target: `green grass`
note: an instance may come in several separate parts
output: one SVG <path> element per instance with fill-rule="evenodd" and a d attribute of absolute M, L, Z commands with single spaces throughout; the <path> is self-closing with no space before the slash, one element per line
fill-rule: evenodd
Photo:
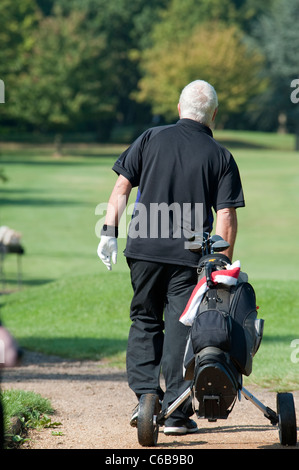
<path fill-rule="evenodd" d="M 236 254 L 245 264 L 245 269 L 256 279 L 298 279 L 299 245 L 297 241 L 299 222 L 299 214 L 296 208 L 299 203 L 299 154 L 295 152 L 271 151 L 250 151 L 240 150 L 236 155 L 242 177 L 245 194 L 246 208 L 238 211 L 239 225 L 239 233 L 236 248 Z"/>
<path fill-rule="evenodd" d="M 40 149 L 41 155 L 32 155 L 27 151 L 16 151 L 3 155 L 0 161 L 0 166 L 4 168 L 9 181 L 0 186 L 0 197 L 1 203 L 0 224 L 9 226 L 22 232 L 26 255 L 23 260 L 24 285 L 39 284 L 75 274 L 86 274 L 100 272 L 104 270 L 96 256 L 97 239 L 95 233 L 95 226 L 99 217 L 94 214 L 97 204 L 107 201 L 111 186 L 116 178 L 111 169 L 114 159 L 108 156 L 84 158 L 80 155 L 71 157 L 66 156 L 59 160 L 52 159 L 50 151 L 45 157 L 45 149 Z M 14 256 L 9 256 L 6 261 L 5 272 L 8 286 L 12 287 L 16 280 L 16 261 Z M 120 266 L 125 265 L 124 260 L 120 260 Z"/>
<path fill-rule="evenodd" d="M 131 293 L 128 269 L 122 253 L 126 241 L 120 237 L 118 263 L 110 273 L 98 259 L 96 253 L 98 241 L 94 228 L 101 217 L 95 213 L 96 205 L 107 201 L 116 177 L 110 169 L 123 147 L 87 146 L 66 147 L 62 159 L 53 159 L 49 147 L 15 146 L 2 147 L 0 163 L 10 181 L 0 185 L 1 210 L 0 225 L 8 225 L 22 232 L 26 254 L 23 258 L 23 290 L 1 298 L 1 317 L 24 347 L 73 358 L 106 358 L 123 366 L 129 325 L 129 308 Z M 258 133 L 218 131 L 215 136 L 228 145 L 236 159 L 240 169 L 245 193 L 246 207 L 238 210 L 239 230 L 234 259 L 240 259 L 243 270 L 247 272 L 256 290 L 261 317 L 266 319 L 264 340 L 254 362 L 254 370 L 249 379 L 269 386 L 276 383 L 278 387 L 298 388 L 298 365 L 291 362 L 291 341 L 299 337 L 297 285 L 299 280 L 299 245 L 297 238 L 299 223 L 298 207 L 299 201 L 299 153 L 293 151 L 294 137 Z M 17 290 L 16 257 L 10 254 L 5 261 L 6 289 Z M 134 202 L 134 192 L 129 202 Z"/>
<path fill-rule="evenodd" d="M 254 383 L 272 388 L 278 391 L 291 390 L 297 390 L 299 386 L 298 363 L 292 361 L 291 355 L 294 350 L 291 346 L 291 343 L 294 339 L 299 337 L 298 322 L 298 301 L 294 293 L 298 288 L 298 283 L 295 281 L 259 281 L 254 283 L 258 308 L 258 317 L 265 319 L 263 339 L 260 347 L 253 361 L 253 372 L 249 378 L 245 378 L 245 382 Z"/>
<path fill-rule="evenodd" d="M 260 150 L 271 149 L 292 151 L 295 147 L 295 136 L 291 134 L 279 134 L 263 132 L 242 131 L 218 130 L 214 130 L 214 137 L 230 149 L 253 149 Z"/>
<path fill-rule="evenodd" d="M 123 362 L 126 348 L 129 325 L 129 308 L 131 289 L 128 276 L 124 273 L 108 272 L 103 274 L 74 277 L 64 279 L 38 287 L 33 287 L 16 294 L 5 297 L 2 312 L 4 323 L 10 327 L 10 331 L 18 338 L 22 346 L 29 349 L 65 357 L 77 359 L 98 359 L 111 358 Z"/>
<path fill-rule="evenodd" d="M 30 428 L 36 428 L 44 426 L 51 426 L 61 424 L 59 423 L 51 423 L 51 418 L 47 415 L 51 415 L 53 411 L 52 407 L 49 401 L 40 395 L 33 392 L 20 390 L 7 390 L 1 393 L 1 401 L 4 413 L 4 428 L 6 444 L 8 448 L 12 447 L 23 442 L 26 435 L 26 431 Z M 11 434 L 11 419 L 15 417 L 19 419 L 21 425 L 20 434 Z"/>

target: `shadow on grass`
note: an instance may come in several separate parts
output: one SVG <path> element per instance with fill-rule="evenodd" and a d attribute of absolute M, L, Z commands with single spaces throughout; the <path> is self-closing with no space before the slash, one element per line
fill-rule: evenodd
<path fill-rule="evenodd" d="M 111 160 L 111 166 L 119 156 L 120 152 L 113 154 L 93 154 L 89 155 L 84 153 L 75 153 L 68 154 L 68 156 L 62 157 L 58 159 L 51 159 L 51 157 L 44 157 L 44 159 L 24 156 L 9 159 L 5 157 L 1 157 L 0 161 L 1 165 L 5 165 L 10 166 L 22 164 L 30 166 L 53 167 L 60 167 L 67 166 L 65 167 L 78 166 L 95 165 L 99 166 L 103 165 L 107 165 L 107 160 Z"/>
<path fill-rule="evenodd" d="M 47 199 L 42 197 L 37 199 L 29 198 L 13 198 L 3 197 L 0 194 L 0 202 L 2 206 L 14 205 L 19 207 L 24 206 L 39 206 L 43 207 L 48 206 L 89 206 L 89 204 L 83 201 L 70 200 L 66 200 L 50 198 Z"/>
<path fill-rule="evenodd" d="M 127 347 L 127 339 L 113 338 L 105 338 L 96 337 L 97 332 L 95 332 L 95 337 L 61 337 L 57 336 L 52 338 L 35 336 L 18 337 L 19 344 L 24 348 L 39 352 L 45 355 L 54 355 L 58 357 L 76 361 L 79 360 L 86 360 L 99 361 L 125 352 Z"/>
<path fill-rule="evenodd" d="M 37 380 L 99 381 L 112 380 L 118 380 L 123 381 L 127 380 L 126 372 L 124 367 L 118 368 L 113 367 L 113 359 L 110 363 L 110 358 L 123 355 L 126 350 L 127 344 L 127 340 L 104 338 L 100 339 L 90 338 L 55 338 L 53 339 L 37 337 L 17 338 L 23 349 L 23 357 L 20 366 L 11 369 L 3 370 L 2 378 L 2 382 L 14 380 L 18 381 Z M 88 367 L 89 360 L 93 362 L 92 367 Z"/>
<path fill-rule="evenodd" d="M 290 334 L 282 335 L 271 335 L 268 334 L 263 336 L 262 343 L 276 343 L 274 344 L 283 343 L 289 345 L 294 339 L 294 335 Z"/>
<path fill-rule="evenodd" d="M 227 148 L 228 149 L 246 149 L 251 150 L 249 149 L 257 150 L 261 149 L 265 150 L 274 149 L 276 148 L 274 144 L 273 146 L 269 145 L 261 144 L 249 142 L 244 140 L 240 140 L 228 139 L 219 137 L 219 138 L 214 139 L 217 141 L 223 146 Z"/>
<path fill-rule="evenodd" d="M 28 279 L 23 279 L 20 282 L 16 279 L 14 279 L 10 277 L 5 279 L 5 283 L 19 287 L 18 291 L 19 289 L 20 291 L 23 286 L 39 286 L 53 282 L 56 280 L 55 278 L 51 279 L 50 278 Z"/>
<path fill-rule="evenodd" d="M 10 277 L 9 278 L 5 277 L 5 273 L 2 273 L 2 277 L 0 280 L 0 296 L 5 295 L 11 294 L 22 291 L 24 288 L 29 287 L 41 286 L 55 281 L 57 279 L 25 279 L 19 280 L 16 272 L 16 278 L 14 279 Z M 6 304 L 4 303 L 0 304 L 0 309 Z"/>
<path fill-rule="evenodd" d="M 215 134 L 215 140 L 225 147 L 232 150 L 236 149 L 245 150 L 294 150 L 294 145 L 292 145 L 292 142 L 277 142 L 277 135 L 273 133 L 273 144 L 268 138 L 264 142 L 258 141 L 252 141 L 250 137 L 247 140 L 246 137 L 242 137 L 237 135 L 237 133 L 235 137 Z"/>

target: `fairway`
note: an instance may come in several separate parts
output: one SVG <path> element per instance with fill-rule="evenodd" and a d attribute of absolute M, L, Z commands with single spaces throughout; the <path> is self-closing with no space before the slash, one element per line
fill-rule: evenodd
<path fill-rule="evenodd" d="M 119 238 L 119 252 L 117 265 L 110 274 L 96 256 L 98 240 L 94 229 L 101 216 L 94 212 L 99 203 L 107 202 L 116 176 L 110 169 L 124 147 L 90 146 L 65 147 L 63 158 L 53 159 L 51 149 L 44 147 L 18 147 L 2 148 L 0 163 L 9 181 L 0 184 L 1 207 L 0 222 L 21 232 L 26 253 L 23 259 L 23 291 L 0 297 L 2 318 L 24 346 L 44 352 L 79 358 L 109 358 L 123 364 L 129 323 L 129 306 L 131 294 L 128 271 L 122 252 L 125 246 L 125 239 Z M 279 379 L 279 386 L 286 387 L 288 383 L 298 389 L 298 365 L 290 360 L 291 352 L 290 343 L 299 336 L 299 302 L 295 294 L 298 280 L 299 245 L 297 241 L 299 218 L 296 208 L 299 202 L 299 156 L 292 149 L 291 136 L 264 135 L 249 133 L 245 134 L 218 132 L 219 139 L 228 144 L 239 166 L 245 193 L 246 207 L 238 211 L 239 229 L 234 259 L 240 259 L 242 270 L 246 271 L 256 290 L 259 316 L 266 319 L 264 340 L 256 359 L 254 373 L 255 380 L 273 385 Z M 6 280 L 5 289 L 17 292 L 16 260 L 14 255 L 8 255 L 4 267 Z M 135 194 L 134 190 L 129 202 L 134 202 Z"/>
<path fill-rule="evenodd" d="M 116 178 L 110 169 L 116 154 L 116 150 L 101 148 L 99 158 L 93 156 L 94 148 L 86 151 L 88 158 L 83 158 L 84 151 L 75 150 L 72 156 L 65 155 L 62 159 L 52 159 L 51 150 L 42 149 L 14 151 L 2 156 L 0 164 L 5 170 L 9 182 L 0 186 L 1 207 L 0 224 L 14 228 L 23 234 L 23 242 L 26 252 L 23 262 L 23 281 L 25 286 L 39 284 L 67 276 L 103 272 L 104 268 L 98 261 L 96 254 L 98 240 L 95 234 L 95 227 L 97 220 L 95 209 L 98 204 L 107 200 L 111 186 Z M 7 258 L 5 269 L 8 286 L 15 283 L 16 260 L 12 256 Z M 123 264 L 120 256 L 119 267 Z"/>

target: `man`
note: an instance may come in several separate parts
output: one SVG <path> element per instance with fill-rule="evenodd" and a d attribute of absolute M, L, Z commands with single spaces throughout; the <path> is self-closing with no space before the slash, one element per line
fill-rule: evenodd
<path fill-rule="evenodd" d="M 119 175 L 111 195 L 97 253 L 110 271 L 111 261 L 116 264 L 117 248 L 117 227 L 132 187 L 138 187 L 138 196 L 128 235 L 125 253 L 130 269 L 134 294 L 132 299 L 130 316 L 132 321 L 128 339 L 127 358 L 127 369 L 129 385 L 139 399 L 142 394 L 157 393 L 163 403 L 162 408 L 166 409 L 190 384 L 183 379 L 183 357 L 189 328 L 178 321 L 197 281 L 196 269 L 200 256 L 188 250 L 185 243 L 193 230 L 211 232 L 213 223 L 212 207 L 217 214 L 216 232 L 231 244 L 226 254 L 231 260 L 237 231 L 236 207 L 245 206 L 238 168 L 230 152 L 218 144 L 213 138 L 211 127 L 217 113 L 218 101 L 214 88 L 206 82 L 197 80 L 184 87 L 180 97 L 178 107 L 180 119 L 176 124 L 152 128 L 143 133 L 121 156 L 113 166 L 113 170 Z M 193 414 L 191 401 L 187 400 L 165 421 L 164 434 L 184 434 L 197 431 L 196 423 L 189 418 Z M 160 372 L 162 366 L 166 389 L 164 394 L 160 386 Z M 138 408 L 130 424 L 136 423 Z"/>

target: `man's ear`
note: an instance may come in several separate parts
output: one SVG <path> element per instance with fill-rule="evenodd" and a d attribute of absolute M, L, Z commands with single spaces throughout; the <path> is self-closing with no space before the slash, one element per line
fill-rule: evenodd
<path fill-rule="evenodd" d="M 216 118 L 216 116 L 218 112 L 218 107 L 217 107 L 214 112 L 212 119 L 212 122 L 214 122 Z"/>
<path fill-rule="evenodd" d="M 180 117 L 181 115 L 180 102 L 179 104 L 178 102 L 177 109 L 178 107 L 178 113 Z"/>

